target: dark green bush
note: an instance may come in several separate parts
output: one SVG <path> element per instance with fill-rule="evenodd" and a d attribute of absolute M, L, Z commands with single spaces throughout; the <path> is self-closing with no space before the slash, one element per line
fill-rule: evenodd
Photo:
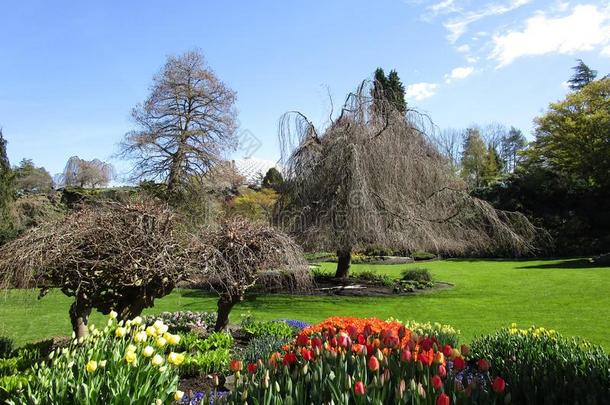
<path fill-rule="evenodd" d="M 412 252 L 411 257 L 416 261 L 427 260 L 431 260 L 436 258 L 436 255 L 432 253 L 426 252 Z"/>
<path fill-rule="evenodd" d="M 9 357 L 13 350 L 13 346 L 14 344 L 12 339 L 8 337 L 2 336 L 0 336 L 0 358 L 5 358 Z"/>
<path fill-rule="evenodd" d="M 424 268 L 414 268 L 408 269 L 402 271 L 401 279 L 405 281 L 428 282 L 432 282 L 432 276 L 428 269 Z"/>
<path fill-rule="evenodd" d="M 503 329 L 491 334 L 477 338 L 471 345 L 472 357 L 489 359 L 494 373 L 500 375 L 506 380 L 513 403 L 544 404 L 595 404 L 610 403 L 610 357 L 601 347 L 592 345 L 584 340 L 564 337 L 554 331 L 542 328 L 518 329 L 514 323 L 510 328 Z"/>
<path fill-rule="evenodd" d="M 258 359 L 267 360 L 274 352 L 279 351 L 281 347 L 291 341 L 291 338 L 286 338 L 266 335 L 268 336 L 253 337 L 249 342 L 247 346 L 239 353 L 238 357 L 246 363 L 255 363 Z"/>
<path fill-rule="evenodd" d="M 368 270 L 353 274 L 349 277 L 359 280 L 364 280 L 374 282 L 385 285 L 390 286 L 394 284 L 394 279 L 387 275 L 383 274 L 379 274 L 373 271 Z"/>

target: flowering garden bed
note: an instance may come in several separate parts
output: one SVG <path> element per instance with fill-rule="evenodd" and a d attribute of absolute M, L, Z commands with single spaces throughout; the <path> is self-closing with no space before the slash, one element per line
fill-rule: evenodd
<path fill-rule="evenodd" d="M 212 314 L 182 312 L 117 323 L 112 316 L 102 330 L 92 326 L 90 335 L 43 353 L 26 348 L 13 351 L 11 356 L 0 353 L 0 399 L 12 404 L 44 403 L 57 404 L 173 404 L 311 404 L 460 404 L 555 403 L 585 404 L 606 403 L 610 392 L 610 359 L 604 351 L 583 341 L 563 338 L 558 333 L 541 328 L 519 329 L 515 325 L 474 341 L 471 347 L 459 344 L 459 333 L 449 326 L 390 320 L 333 317 L 314 325 L 288 320 L 261 322 L 246 318 L 236 334 L 209 332 Z"/>

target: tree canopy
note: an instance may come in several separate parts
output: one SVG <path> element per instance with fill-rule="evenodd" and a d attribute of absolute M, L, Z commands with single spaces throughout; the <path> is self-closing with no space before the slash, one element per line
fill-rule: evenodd
<path fill-rule="evenodd" d="M 378 106 L 382 105 L 384 100 L 390 103 L 394 109 L 401 113 L 405 113 L 407 108 L 405 97 L 405 90 L 404 86 L 395 70 L 390 71 L 389 75 L 386 76 L 384 70 L 381 68 L 377 68 L 374 74 L 373 81 L 372 95 L 375 100 L 379 100 L 381 102 L 374 104 Z"/>
<path fill-rule="evenodd" d="M 51 190 L 53 187 L 53 181 L 51 176 L 44 167 L 36 167 L 31 159 L 23 159 L 18 166 L 14 169 L 15 175 L 16 190 L 20 193 L 45 192 Z"/>
<path fill-rule="evenodd" d="M 337 250 L 339 258 L 337 276 L 345 276 L 348 272 L 350 251 L 373 245 L 410 251 L 421 250 L 458 254 L 492 253 L 502 251 L 516 254 L 529 250 L 535 229 L 522 215 L 495 210 L 487 203 L 469 196 L 463 182 L 455 176 L 449 161 L 437 151 L 425 135 L 426 119 L 414 112 L 404 116 L 387 101 L 382 106 L 387 119 L 378 120 L 378 100 L 370 101 L 370 84 L 364 83 L 356 92 L 349 95 L 341 113 L 320 133 L 302 113 L 289 113 L 282 118 L 280 131 L 282 146 L 285 187 L 277 205 L 276 221 L 296 237 L 308 249 L 322 249 Z"/>
<path fill-rule="evenodd" d="M 207 65 L 202 54 L 196 51 L 188 51 L 181 55 L 169 57 L 165 65 L 158 74 L 154 76 L 150 94 L 146 100 L 133 109 L 132 118 L 138 128 L 126 134 L 121 146 L 121 156 L 133 159 L 135 163 L 133 174 L 134 179 L 160 180 L 166 183 L 170 194 L 187 187 L 192 181 L 192 177 L 200 178 L 214 165 L 222 161 L 223 153 L 235 146 L 236 114 L 235 105 L 236 93 L 225 85 Z"/>
<path fill-rule="evenodd" d="M 597 76 L 598 71 L 590 69 L 581 59 L 577 59 L 578 64 L 571 69 L 575 70 L 573 75 L 568 81 L 569 86 L 571 90 L 580 90 L 588 84 L 594 81 Z"/>
<path fill-rule="evenodd" d="M 114 167 L 110 164 L 97 159 L 89 160 L 82 159 L 77 156 L 72 156 L 67 162 L 61 177 L 61 181 L 64 186 L 70 187 L 93 188 L 107 186 L 114 176 Z"/>
<path fill-rule="evenodd" d="M 610 137 L 610 79 L 603 79 L 590 83 L 578 91 L 568 94 L 564 100 L 550 104 L 549 109 L 545 114 L 535 120 L 536 126 L 536 139 L 526 154 L 528 158 L 527 165 L 541 165 L 557 173 L 571 184 L 601 188 L 608 188 L 610 184 Z"/>

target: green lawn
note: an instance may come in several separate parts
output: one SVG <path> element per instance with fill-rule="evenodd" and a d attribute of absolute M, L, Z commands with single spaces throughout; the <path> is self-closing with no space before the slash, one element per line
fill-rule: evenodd
<path fill-rule="evenodd" d="M 234 309 L 232 320 L 238 320 L 240 314 L 249 311 L 259 319 L 290 318 L 313 322 L 334 315 L 410 319 L 448 323 L 462 330 L 462 341 L 469 341 L 475 336 L 515 322 L 523 326 L 534 324 L 556 329 L 566 335 L 580 335 L 610 351 L 610 315 L 610 267 L 601 268 L 591 267 L 578 259 L 562 260 L 509 261 L 499 260 L 453 260 L 429 262 L 417 265 L 429 268 L 436 279 L 456 284 L 454 288 L 420 295 L 383 298 L 350 298 L 286 296 L 270 295 L 252 297 Z M 35 291 L 11 291 L 0 297 L 0 333 L 12 337 L 20 344 L 45 337 L 71 333 L 67 313 L 71 299 L 55 290 L 41 300 L 37 300 Z M 172 310 L 214 310 L 215 297 L 190 290 L 179 290 L 160 300 L 148 313 Z M 414 265 L 362 265 L 353 265 L 353 271 L 371 270 L 398 276 L 401 270 Z M 104 322 L 102 315 L 95 313 L 92 322 L 99 324 Z M 334 263 L 323 264 L 325 269 L 332 270 Z"/>

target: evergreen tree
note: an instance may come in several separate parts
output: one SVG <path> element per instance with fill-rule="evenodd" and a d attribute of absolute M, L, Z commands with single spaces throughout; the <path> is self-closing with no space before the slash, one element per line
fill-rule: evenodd
<path fill-rule="evenodd" d="M 488 185 L 496 181 L 500 176 L 501 171 L 502 167 L 502 163 L 498 154 L 495 148 L 489 144 L 485 158 L 485 164 L 483 168 L 482 176 L 483 184 Z"/>
<path fill-rule="evenodd" d="M 262 184 L 262 188 L 269 188 L 274 190 L 279 191 L 284 181 L 282 176 L 280 172 L 274 167 L 273 167 L 268 170 L 263 179 Z"/>
<path fill-rule="evenodd" d="M 571 69 L 575 70 L 573 75 L 568 81 L 570 89 L 576 91 L 581 89 L 588 84 L 595 80 L 598 72 L 589 68 L 581 59 L 577 59 L 578 64 Z"/>
<path fill-rule="evenodd" d="M 487 152 L 485 144 L 481 136 L 478 128 L 468 128 L 464 141 L 462 156 L 462 160 L 461 177 L 473 188 L 481 187 L 483 184 L 483 174 L 487 159 Z"/>
<path fill-rule="evenodd" d="M 13 184 L 14 176 L 11 169 L 6 148 L 7 142 L 4 138 L 0 128 L 0 243 L 5 238 L 2 236 L 12 229 L 12 218 L 10 212 L 10 207 L 14 198 Z"/>
<path fill-rule="evenodd" d="M 372 95 L 375 101 L 374 105 L 375 111 L 381 111 L 378 100 L 387 100 L 398 112 L 405 113 L 407 107 L 405 99 L 405 88 L 396 71 L 392 70 L 386 78 L 383 68 L 377 68 L 374 74 Z"/>
<path fill-rule="evenodd" d="M 507 135 L 503 137 L 500 142 L 500 156 L 503 163 L 503 171 L 510 173 L 514 171 L 519 161 L 519 153 L 524 150 L 527 144 L 527 141 L 520 130 L 512 126 Z"/>
<path fill-rule="evenodd" d="M 396 71 L 392 70 L 389 74 L 387 80 L 386 92 L 386 96 L 390 102 L 394 105 L 396 109 L 402 113 L 406 112 L 405 88 L 398 75 Z"/>
<path fill-rule="evenodd" d="M 51 190 L 53 186 L 53 181 L 51 176 L 45 168 L 41 167 L 36 167 L 31 159 L 23 159 L 18 166 L 14 169 L 15 181 L 15 187 L 17 192 L 20 193 L 45 192 Z"/>

